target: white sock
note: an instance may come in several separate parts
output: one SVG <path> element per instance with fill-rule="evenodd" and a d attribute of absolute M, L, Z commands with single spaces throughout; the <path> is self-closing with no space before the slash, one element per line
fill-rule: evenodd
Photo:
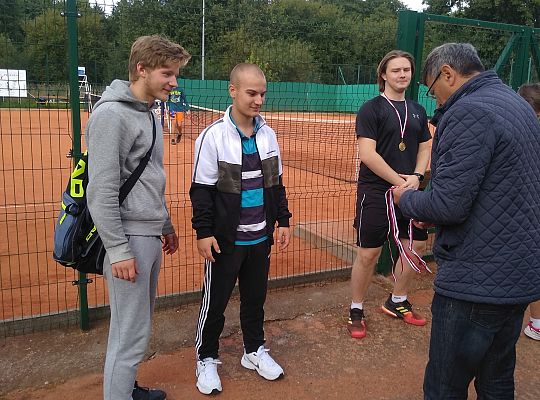
<path fill-rule="evenodd" d="M 401 296 L 397 296 L 393 294 L 392 295 L 392 302 L 397 303 L 399 303 L 407 300 L 407 295 Z"/>
<path fill-rule="evenodd" d="M 539 329 L 540 331 L 540 319 L 532 318 L 531 316 L 530 321 L 532 325 L 535 329 Z"/>
<path fill-rule="evenodd" d="M 351 309 L 355 308 L 358 309 L 363 310 L 363 302 L 357 303 L 353 302 L 352 301 L 350 309 L 351 307 Z"/>

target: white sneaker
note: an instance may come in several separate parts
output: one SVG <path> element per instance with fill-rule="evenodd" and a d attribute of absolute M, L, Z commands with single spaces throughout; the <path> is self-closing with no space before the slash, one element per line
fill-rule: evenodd
<path fill-rule="evenodd" d="M 268 380 L 276 380 L 285 374 L 281 366 L 267 353 L 270 351 L 262 346 L 260 346 L 257 352 L 250 353 L 248 354 L 244 352 L 244 354 L 241 360 L 241 365 L 248 369 L 257 371 L 259 375 Z"/>
<path fill-rule="evenodd" d="M 199 391 L 204 394 L 211 394 L 218 393 L 222 391 L 222 387 L 220 378 L 217 371 L 217 365 L 222 363 L 217 359 L 210 358 L 206 358 L 201 361 L 197 361 L 196 370 L 197 383 L 196 385 Z"/>
<path fill-rule="evenodd" d="M 540 329 L 535 329 L 537 328 L 533 327 L 532 322 L 529 322 L 529 323 L 525 329 L 524 330 L 524 334 L 530 338 L 535 340 L 539 340 L 540 342 Z"/>

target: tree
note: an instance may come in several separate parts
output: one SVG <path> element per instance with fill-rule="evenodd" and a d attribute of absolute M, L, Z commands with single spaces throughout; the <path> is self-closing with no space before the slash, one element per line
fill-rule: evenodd
<path fill-rule="evenodd" d="M 23 69 L 23 61 L 19 51 L 8 36 L 4 34 L 0 34 L 0 69 Z"/>
<path fill-rule="evenodd" d="M 486 21 L 521 25 L 538 26 L 540 13 L 540 0 L 471 0 L 467 1 L 457 0 L 425 0 L 424 4 L 428 4 L 427 12 L 433 13 L 438 12 L 452 16 Z M 426 53 L 434 47 L 446 42 L 467 42 L 473 44 L 477 50 L 482 61 L 487 68 L 493 68 L 510 38 L 511 33 L 494 29 L 482 29 L 464 26 L 443 24 L 426 24 L 425 39 Z M 503 80 L 508 81 L 512 71 L 511 58 L 509 64 L 499 70 L 499 74 Z"/>
<path fill-rule="evenodd" d="M 459 17 L 482 20 L 486 21 L 540 27 L 540 0 L 440 0 L 423 0 L 423 4 L 428 6 L 425 12 L 434 14 L 449 15 Z"/>
<path fill-rule="evenodd" d="M 478 19 L 488 21 L 531 26 L 540 27 L 540 0 L 470 0 L 467 5 L 461 11 L 462 16 L 466 18 Z"/>
<path fill-rule="evenodd" d="M 192 54 L 192 59 L 183 72 L 187 71 L 190 76 L 199 76 L 198 72 L 200 67 L 200 46 L 202 12 L 200 0 L 120 0 L 115 6 L 111 15 L 106 21 L 105 28 L 108 39 L 108 51 L 109 55 L 106 63 L 103 67 L 105 71 L 104 76 L 106 81 L 116 78 L 122 78 L 127 79 L 127 61 L 129 57 L 131 45 L 136 38 L 144 35 L 161 34 L 182 45 Z"/>
<path fill-rule="evenodd" d="M 18 41 L 18 42 L 22 41 L 23 35 L 21 25 L 23 12 L 21 0 L 3 0 L 0 4 L 0 34 L 3 34 L 11 40 Z"/>
<path fill-rule="evenodd" d="M 26 44 L 24 52 L 27 60 L 31 60 L 28 66 L 28 72 L 29 80 L 40 82 L 66 81 L 68 76 L 67 43 L 67 33 L 66 20 L 60 13 L 60 9 L 50 8 L 24 26 L 26 38 Z M 78 22 L 79 65 L 102 65 L 108 48 L 103 44 L 107 43 L 103 24 L 104 16 L 100 11 L 90 6 L 87 1 L 80 0 L 78 6 L 83 16 Z M 91 69 L 91 79 L 99 79 L 100 69 Z"/>

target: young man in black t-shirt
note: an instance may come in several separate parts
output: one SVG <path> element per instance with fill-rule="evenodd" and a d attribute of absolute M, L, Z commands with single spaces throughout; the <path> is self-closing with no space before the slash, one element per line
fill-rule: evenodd
<path fill-rule="evenodd" d="M 361 163 L 358 182 L 356 216 L 354 225 L 357 230 L 357 241 L 358 249 L 351 276 L 352 299 L 348 329 L 353 338 L 363 338 L 367 334 L 364 319 L 363 304 L 382 246 L 389 235 L 389 224 L 385 194 L 391 186 L 409 187 L 417 190 L 424 176 L 429 160 L 429 141 L 431 137 L 427 124 L 427 116 L 424 108 L 416 102 L 405 99 L 405 92 L 414 74 L 414 60 L 410 54 L 399 50 L 392 50 L 382 59 L 377 70 L 380 95 L 366 102 L 359 110 L 356 121 L 356 132 Z M 407 290 L 415 271 L 404 263 L 395 268 L 395 279 L 394 290 L 382 307 L 383 311 L 391 316 L 403 319 L 407 323 L 420 326 L 426 323 L 425 319 L 412 311 L 412 307 L 407 298 Z M 409 220 L 404 219 L 397 207 L 396 214 L 399 230 L 399 236 L 404 248 L 408 249 L 409 244 L 408 233 Z M 427 231 L 413 227 L 414 248 L 418 253 L 424 249 L 427 238 Z"/>

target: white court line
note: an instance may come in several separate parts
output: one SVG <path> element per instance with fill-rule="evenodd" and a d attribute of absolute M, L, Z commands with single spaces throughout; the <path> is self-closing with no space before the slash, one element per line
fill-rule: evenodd
<path fill-rule="evenodd" d="M 285 122 L 289 121 L 310 122 L 321 123 L 340 124 L 353 123 L 354 121 L 353 119 L 349 120 L 321 119 L 302 118 L 298 117 L 288 117 L 272 116 L 264 117 L 264 113 L 263 116 L 266 120 L 276 120 Z"/>
<path fill-rule="evenodd" d="M 285 115 L 274 115 L 270 113 L 260 113 L 265 119 L 269 120 L 269 119 L 281 121 L 291 121 L 306 122 L 325 123 L 336 124 L 351 123 L 355 121 L 356 115 L 351 116 L 351 119 L 320 119 L 312 118 L 292 117 Z M 196 106 L 192 106 L 192 111 L 206 111 L 215 113 L 223 115 L 225 113 L 220 110 L 216 110 L 204 107 Z"/>

